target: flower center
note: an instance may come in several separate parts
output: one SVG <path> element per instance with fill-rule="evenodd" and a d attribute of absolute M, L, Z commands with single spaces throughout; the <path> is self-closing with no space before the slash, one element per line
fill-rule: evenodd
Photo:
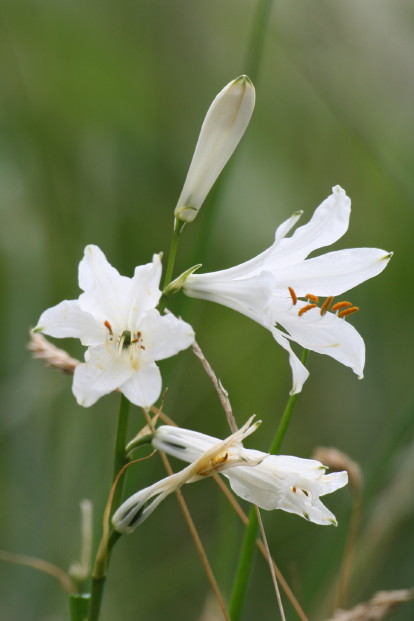
<path fill-rule="evenodd" d="M 322 304 L 318 296 L 309 293 L 304 296 L 305 300 L 309 303 L 299 309 L 298 314 L 299 317 L 314 308 L 319 308 L 321 317 L 323 316 L 329 311 L 336 313 L 339 318 L 343 318 L 359 310 L 359 307 L 353 306 L 351 302 L 343 300 L 332 305 L 335 296 L 328 296 Z M 294 306 L 297 304 L 299 298 L 292 287 L 287 287 Z"/>
<path fill-rule="evenodd" d="M 145 346 L 143 344 L 143 339 L 141 331 L 133 332 L 129 330 L 124 330 L 121 334 L 118 340 L 119 351 L 122 351 L 123 349 L 127 349 L 134 345 L 137 346 L 133 349 L 138 349 L 145 350 Z M 109 340 L 112 341 L 114 340 L 114 333 L 110 322 L 106 320 L 104 324 L 108 331 L 109 335 Z"/>

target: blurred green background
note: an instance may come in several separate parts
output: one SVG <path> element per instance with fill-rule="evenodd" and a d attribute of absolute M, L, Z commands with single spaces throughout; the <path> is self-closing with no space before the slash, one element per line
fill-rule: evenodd
<path fill-rule="evenodd" d="M 131 275 L 135 265 L 148 262 L 155 251 L 168 251 L 173 210 L 182 186 L 203 117 L 213 97 L 227 82 L 246 70 L 246 54 L 257 3 L 246 0 L 151 0 L 2 0 L 0 12 L 1 333 L 2 337 L 0 447 L 0 548 L 43 558 L 65 568 L 79 556 L 79 500 L 90 497 L 95 505 L 96 540 L 111 474 L 112 446 L 119 395 L 105 397 L 89 410 L 78 407 L 70 392 L 71 379 L 32 360 L 26 348 L 29 331 L 43 310 L 64 299 L 78 297 L 77 268 L 86 243 L 98 244 L 121 273 Z M 185 230 L 175 272 L 201 261 L 205 271 L 223 268 L 249 258 L 271 244 L 277 224 L 300 208 L 307 219 L 336 183 L 344 187 L 354 202 L 350 231 L 335 247 L 373 246 L 396 252 L 386 272 L 352 292 L 351 298 L 362 310 L 351 319 L 367 341 L 366 379 L 359 382 L 350 370 L 323 356 L 309 355 L 310 379 L 304 387 L 283 451 L 308 458 L 317 445 L 337 446 L 361 464 L 366 486 L 349 605 L 369 598 L 377 590 L 409 587 L 414 584 L 414 427 L 413 346 L 414 104 L 414 6 L 411 0 L 276 0 L 271 14 L 257 84 L 257 103 L 252 122 L 218 189 L 209 197 L 193 225 Z M 209 613 L 210 588 L 174 498 L 170 497 L 134 535 L 122 539 L 114 552 L 101 621 L 220 620 L 215 608 Z M 194 325 L 200 345 L 228 391 L 240 425 L 254 412 L 264 423 L 247 445 L 266 450 L 284 406 L 291 381 L 286 356 L 266 330 L 228 309 L 176 296 L 170 307 Z M 322 528 L 278 511 L 263 515 L 272 552 L 312 620 L 323 620 L 331 611 L 332 595 L 350 516 L 351 494 L 346 488 L 326 500 L 338 518 L 339 528 Z M 161 364 L 165 386 L 169 387 L 165 409 L 179 424 L 222 437 L 228 434 L 225 418 L 208 380 L 189 350 Z M 241 525 L 211 480 L 183 490 L 224 593 L 228 596 L 242 533 Z M 66 597 L 52 578 L 24 567 L 0 563 L 0 618 L 9 621 L 60 621 L 68 618 Z M 260 557 L 250 589 L 245 620 L 278 618 L 268 568 Z M 132 491 L 164 475 L 157 457 L 134 469 L 128 482 Z M 407 604 L 392 616 L 401 621 L 414 619 L 414 604 Z M 131 434 L 142 426 L 142 415 L 136 408 L 131 420 Z M 59 342 L 81 357 L 77 342 Z M 287 603 L 287 619 L 297 619 Z"/>

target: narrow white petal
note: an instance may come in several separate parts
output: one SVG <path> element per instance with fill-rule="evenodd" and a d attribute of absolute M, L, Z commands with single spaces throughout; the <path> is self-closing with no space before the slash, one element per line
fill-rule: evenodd
<path fill-rule="evenodd" d="M 190 463 L 197 459 L 207 450 L 219 442 L 217 438 L 195 431 L 178 427 L 163 425 L 157 428 L 155 435 L 152 441 L 153 446 L 159 450 L 165 452 L 169 455 Z"/>
<path fill-rule="evenodd" d="M 120 389 L 130 402 L 141 407 L 150 407 L 155 403 L 161 394 L 162 384 L 161 374 L 155 362 L 150 362 L 141 366 L 120 387 Z"/>
<path fill-rule="evenodd" d="M 296 224 L 300 218 L 303 214 L 302 210 L 296 212 L 290 217 L 286 220 L 276 229 L 275 238 L 275 244 L 278 244 L 281 240 L 287 236 L 287 235 Z"/>
<path fill-rule="evenodd" d="M 86 362 L 77 366 L 75 370 L 72 389 L 75 396 L 79 404 L 85 407 L 91 406 L 101 397 L 115 390 L 121 386 L 134 371 L 131 366 L 128 352 L 123 352 L 120 356 L 115 356 L 109 347 L 102 346 L 98 346 L 89 349 L 86 353 L 85 358 Z"/>
<path fill-rule="evenodd" d="M 254 86 L 246 76 L 242 76 L 226 86 L 216 97 L 210 107 L 204 120 L 193 157 L 184 185 L 175 210 L 175 216 L 181 220 L 191 222 L 195 217 L 215 181 L 237 146 L 245 131 L 250 120 L 254 108 L 255 98 Z"/>
<path fill-rule="evenodd" d="M 268 263 L 266 269 L 274 268 L 279 270 L 303 260 L 314 250 L 330 245 L 344 235 L 348 228 L 351 202 L 343 189 L 337 186 L 333 188 L 333 193 L 319 205 L 308 223 L 298 228 L 290 238 L 284 238 L 274 245 L 272 255 L 268 257 Z"/>
<path fill-rule="evenodd" d="M 95 318 L 89 313 L 81 309 L 77 300 L 65 300 L 55 306 L 50 308 L 43 312 L 35 329 L 53 337 L 60 338 L 79 338 L 83 345 L 95 345 L 101 343 L 105 340 L 105 327 L 97 322 Z"/>
<path fill-rule="evenodd" d="M 289 355 L 289 362 L 292 372 L 292 387 L 289 395 L 293 395 L 301 392 L 303 385 L 309 376 L 309 372 L 295 353 L 294 353 L 288 340 L 281 331 L 276 328 L 270 328 L 273 336 L 277 343 L 287 351 Z"/>
<path fill-rule="evenodd" d="M 137 326 L 143 315 L 146 311 L 157 306 L 161 295 L 159 287 L 162 269 L 160 255 L 155 254 L 151 263 L 136 267 L 132 280 L 131 297 L 129 304 L 129 317 L 128 324 L 132 330 Z"/>
<path fill-rule="evenodd" d="M 151 360 L 161 360 L 170 357 L 187 348 L 194 342 L 194 332 L 191 326 L 187 323 L 170 313 L 161 316 L 159 312 L 155 309 L 148 312 L 145 316 L 140 325 L 140 329 L 144 335 L 145 347 L 145 353 Z"/>
<path fill-rule="evenodd" d="M 115 331 L 121 330 L 127 325 L 132 286 L 132 280 L 120 274 L 107 260 L 104 254 L 97 246 L 90 245 L 85 248 L 84 256 L 79 266 L 79 285 L 84 292 L 79 299 L 79 303 L 82 309 L 92 314 L 100 321 L 109 321 Z"/>
<path fill-rule="evenodd" d="M 356 248 L 327 253 L 319 257 L 309 259 L 286 267 L 278 273 L 277 284 L 278 289 L 286 291 L 288 286 L 292 286 L 298 296 L 303 296 L 310 292 L 316 295 L 323 296 L 338 295 L 379 274 L 386 266 L 392 254 L 380 249 L 370 248 Z"/>

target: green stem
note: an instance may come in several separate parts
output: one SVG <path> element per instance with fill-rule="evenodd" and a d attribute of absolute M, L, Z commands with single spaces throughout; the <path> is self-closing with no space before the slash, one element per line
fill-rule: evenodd
<path fill-rule="evenodd" d="M 259 68 L 263 55 L 263 50 L 267 25 L 268 25 L 273 0 L 259 0 L 254 18 L 250 39 L 246 56 L 245 69 L 246 73 L 255 84 L 258 78 Z"/>
<path fill-rule="evenodd" d="M 130 403 L 126 397 L 121 393 L 121 399 L 116 433 L 114 457 L 113 477 L 112 480 L 114 482 L 119 472 L 129 460 L 126 454 L 127 435 L 128 427 L 128 422 L 130 407 Z M 123 494 L 126 476 L 125 478 L 125 474 L 119 482 L 115 491 L 112 506 L 116 507 L 120 504 Z"/>
<path fill-rule="evenodd" d="M 89 610 L 87 619 L 90 621 L 98 621 L 99 617 L 105 584 L 111 549 L 119 537 L 118 532 L 110 536 L 108 541 L 104 534 L 95 561 L 93 575 Z M 126 448 L 129 412 L 130 408 L 130 401 L 121 393 L 121 399 L 116 434 L 114 455 L 113 478 L 114 482 L 123 466 L 128 462 L 128 458 L 126 454 Z M 125 477 L 124 475 L 117 485 L 113 498 L 112 507 L 116 507 L 121 503 L 125 484 Z"/>
<path fill-rule="evenodd" d="M 269 451 L 270 454 L 278 454 L 287 431 L 288 426 L 290 422 L 293 412 L 299 393 L 292 395 L 289 398 L 281 419 L 274 438 Z M 301 361 L 305 366 L 308 355 L 308 350 L 304 349 L 302 354 Z"/>
<path fill-rule="evenodd" d="M 182 231 L 185 225 L 185 222 L 175 219 L 173 232 L 168 256 L 163 286 L 164 290 L 170 283 L 172 279 L 173 271 L 178 247 Z M 158 307 L 161 314 L 164 310 L 167 302 L 167 296 L 163 295 L 162 296 Z"/>
<path fill-rule="evenodd" d="M 246 528 L 240 555 L 229 606 L 229 615 L 232 621 L 239 621 L 242 613 L 249 579 L 252 571 L 256 547 L 256 541 L 258 533 L 258 523 L 256 511 L 253 505 L 250 511 L 248 524 Z M 288 400 L 269 452 L 273 454 L 279 453 L 280 449 L 288 428 L 298 396 L 298 394 L 290 396 Z M 308 350 L 303 350 L 301 361 L 305 365 L 308 354 Z"/>
<path fill-rule="evenodd" d="M 102 600 L 106 579 L 106 575 L 99 577 L 93 577 L 91 593 L 91 597 L 89 610 L 88 621 L 98 621 L 100 613 Z"/>
<path fill-rule="evenodd" d="M 90 599 L 90 594 L 79 594 L 77 593 L 69 595 L 70 615 L 71 621 L 85 621 L 87 618 Z"/>

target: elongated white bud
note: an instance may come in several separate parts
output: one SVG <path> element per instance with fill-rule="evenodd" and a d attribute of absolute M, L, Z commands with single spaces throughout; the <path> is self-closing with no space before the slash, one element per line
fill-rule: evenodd
<path fill-rule="evenodd" d="M 186 222 L 192 222 L 210 190 L 238 144 L 244 133 L 250 120 L 255 105 L 255 89 L 249 78 L 243 75 L 229 83 L 215 98 L 208 111 L 203 123 L 190 167 L 174 213 L 177 219 Z"/>

